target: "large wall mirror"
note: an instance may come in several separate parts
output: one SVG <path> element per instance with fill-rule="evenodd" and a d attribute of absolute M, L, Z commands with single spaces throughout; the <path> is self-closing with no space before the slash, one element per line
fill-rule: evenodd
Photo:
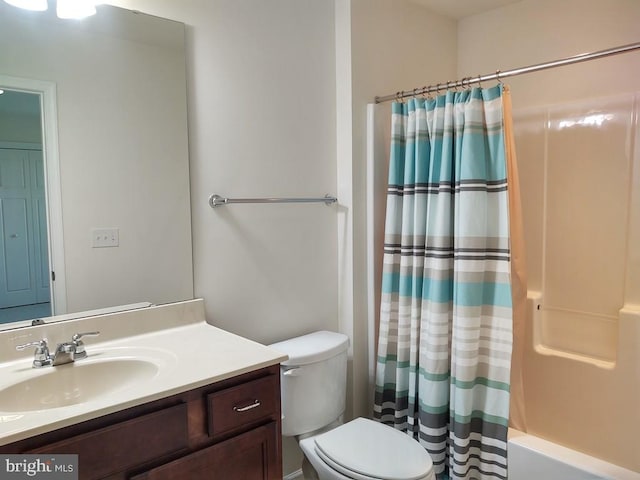
<path fill-rule="evenodd" d="M 0 90 L 0 164 L 0 329 L 28 325 L 31 319 L 142 302 L 160 304 L 193 298 L 184 33 L 184 24 L 103 4 L 96 15 L 80 21 L 57 19 L 54 8 L 44 12 L 23 11 L 0 1 Z"/>

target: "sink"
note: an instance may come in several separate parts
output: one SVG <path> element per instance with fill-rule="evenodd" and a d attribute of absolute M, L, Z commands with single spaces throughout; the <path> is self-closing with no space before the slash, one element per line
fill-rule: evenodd
<path fill-rule="evenodd" d="M 69 406 L 98 399 L 113 392 L 133 387 L 152 379 L 158 374 L 160 369 L 157 363 L 151 360 L 128 357 L 124 358 L 99 358 L 95 360 L 80 360 L 76 362 L 54 367 L 44 367 L 40 369 L 33 369 L 26 374 L 27 378 L 8 385 L 0 391 L 0 411 L 12 412 L 36 411 Z"/>

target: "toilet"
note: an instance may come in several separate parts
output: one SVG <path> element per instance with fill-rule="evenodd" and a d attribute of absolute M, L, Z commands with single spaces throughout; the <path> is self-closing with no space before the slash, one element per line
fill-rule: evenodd
<path fill-rule="evenodd" d="M 334 480 L 435 480 L 432 461 L 427 451 L 408 435 L 388 426 L 369 419 L 357 418 L 347 423 L 342 422 L 346 399 L 346 380 L 348 336 L 324 330 L 269 345 L 290 357 L 281 364 L 282 435 L 296 438 L 305 456 L 303 467 L 305 479 Z"/>

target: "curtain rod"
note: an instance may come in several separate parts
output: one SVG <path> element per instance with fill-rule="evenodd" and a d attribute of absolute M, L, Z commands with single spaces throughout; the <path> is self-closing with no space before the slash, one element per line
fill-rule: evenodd
<path fill-rule="evenodd" d="M 400 91 L 394 94 L 383 96 L 375 96 L 375 102 L 376 104 L 394 100 L 399 100 L 408 97 L 431 93 L 458 87 L 468 87 L 473 83 L 494 80 L 500 81 L 504 78 L 547 69 L 592 60 L 628 52 L 640 49 L 640 42 L 638 42 L 609 49 L 588 53 L 582 54 L 553 61 L 514 69 L 502 72 L 499 70 L 492 74 L 480 75 L 472 77 L 466 77 L 459 80 L 440 84 L 426 86 L 408 91 Z"/>

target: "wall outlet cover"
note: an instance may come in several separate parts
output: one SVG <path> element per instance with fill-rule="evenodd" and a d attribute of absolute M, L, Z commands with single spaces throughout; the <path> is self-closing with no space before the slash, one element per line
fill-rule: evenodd
<path fill-rule="evenodd" d="M 119 247 L 119 228 L 96 228 L 91 231 L 92 244 L 92 248 L 96 248 Z"/>

